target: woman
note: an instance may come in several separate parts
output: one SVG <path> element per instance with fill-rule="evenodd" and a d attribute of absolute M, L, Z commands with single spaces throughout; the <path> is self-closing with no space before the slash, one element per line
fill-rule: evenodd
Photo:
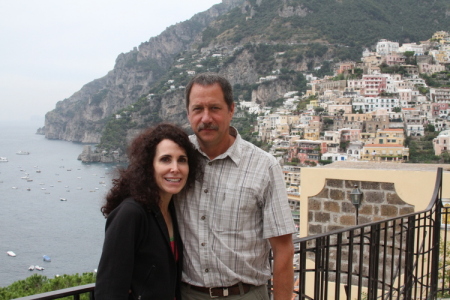
<path fill-rule="evenodd" d="M 106 197 L 106 201 L 101 210 L 107 219 L 104 246 L 98 269 L 95 291 L 95 300 L 136 299 L 180 300 L 181 267 L 183 250 L 178 230 L 174 207 L 171 201 L 172 195 L 181 191 L 185 185 L 190 186 L 195 180 L 195 171 L 198 165 L 194 149 L 190 142 L 186 133 L 176 126 L 168 124 L 161 124 L 142 133 L 133 141 L 128 153 L 129 163 L 128 168 L 119 170 L 119 178 L 113 180 L 113 186 Z"/>

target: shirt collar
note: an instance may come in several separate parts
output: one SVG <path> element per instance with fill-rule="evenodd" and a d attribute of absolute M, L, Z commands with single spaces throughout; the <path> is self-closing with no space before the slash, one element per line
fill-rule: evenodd
<path fill-rule="evenodd" d="M 234 143 L 227 149 L 227 151 L 210 161 L 212 161 L 220 159 L 224 159 L 228 157 L 237 165 L 239 164 L 241 155 L 241 149 L 240 144 L 242 143 L 242 139 L 236 128 L 235 128 L 231 126 L 229 128 L 229 134 L 236 138 L 235 139 Z M 200 149 L 197 137 L 195 134 L 190 136 L 191 141 L 199 152 L 201 154 L 206 158 L 209 160 L 208 156 Z"/>

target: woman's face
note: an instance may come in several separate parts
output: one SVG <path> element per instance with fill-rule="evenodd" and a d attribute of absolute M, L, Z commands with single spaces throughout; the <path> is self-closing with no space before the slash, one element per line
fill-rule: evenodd
<path fill-rule="evenodd" d="M 189 171 L 188 160 L 185 150 L 173 141 L 168 139 L 163 139 L 157 146 L 153 164 L 154 166 L 155 177 L 156 183 L 159 188 L 161 200 L 169 200 L 173 194 L 180 192 L 186 183 Z"/>

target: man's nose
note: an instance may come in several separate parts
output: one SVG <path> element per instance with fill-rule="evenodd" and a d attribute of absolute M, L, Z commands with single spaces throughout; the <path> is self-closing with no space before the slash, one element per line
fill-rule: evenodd
<path fill-rule="evenodd" d="M 205 110 L 203 113 L 201 121 L 204 123 L 210 123 L 212 121 L 211 114 L 209 110 Z"/>

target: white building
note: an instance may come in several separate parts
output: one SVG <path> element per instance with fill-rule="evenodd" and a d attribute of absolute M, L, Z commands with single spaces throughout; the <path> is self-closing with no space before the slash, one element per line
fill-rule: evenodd
<path fill-rule="evenodd" d="M 376 50 L 377 54 L 382 55 L 386 55 L 392 52 L 398 52 L 399 47 L 399 43 L 397 42 L 392 42 L 385 39 L 381 39 L 377 44 L 376 46 Z"/>
<path fill-rule="evenodd" d="M 400 47 L 398 48 L 398 52 L 402 53 L 407 52 L 414 52 L 415 55 L 424 55 L 424 45 L 420 44 L 420 45 L 415 44 L 417 43 L 405 43 Z"/>

